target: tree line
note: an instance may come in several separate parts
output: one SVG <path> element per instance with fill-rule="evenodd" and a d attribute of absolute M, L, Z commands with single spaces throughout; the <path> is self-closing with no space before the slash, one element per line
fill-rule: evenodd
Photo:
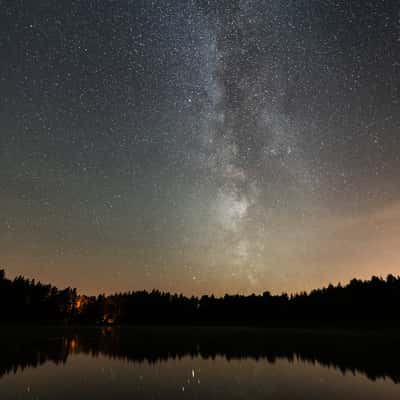
<path fill-rule="evenodd" d="M 7 321 L 64 321 L 73 320 L 77 311 L 76 304 L 78 297 L 76 289 L 69 288 L 59 289 L 49 284 L 44 284 L 19 276 L 12 280 L 6 278 L 4 270 L 0 270 L 0 320 Z"/>
<path fill-rule="evenodd" d="M 400 324 L 400 277 L 391 275 L 384 278 L 374 276 L 369 280 L 354 279 L 344 286 L 340 284 L 290 295 L 286 293 L 274 295 L 267 291 L 258 295 L 227 295 L 220 297 L 209 295 L 198 297 L 191 297 L 154 290 L 150 291 L 138 291 L 94 296 L 78 295 L 76 289 L 70 288 L 61 289 L 19 276 L 12 280 L 6 279 L 4 270 L 0 270 L 0 281 L 1 319 L 17 321 L 57 321 L 92 324 L 159 324 L 250 325 L 321 324 L 361 324 L 366 321 L 385 321 Z"/>

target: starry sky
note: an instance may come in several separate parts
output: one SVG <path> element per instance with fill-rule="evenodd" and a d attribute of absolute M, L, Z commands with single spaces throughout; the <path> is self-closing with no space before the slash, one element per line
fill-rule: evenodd
<path fill-rule="evenodd" d="M 400 272 L 400 5 L 397 1 L 343 0 L 112 0 L 56 1 L 0 0 L 0 263 L 10 277 L 21 274 L 61 286 L 73 286 L 88 294 L 154 288 L 188 294 L 298 291 L 350 279 Z"/>

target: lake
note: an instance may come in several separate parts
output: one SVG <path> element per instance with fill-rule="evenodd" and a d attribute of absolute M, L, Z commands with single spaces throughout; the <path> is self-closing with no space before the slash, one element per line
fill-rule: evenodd
<path fill-rule="evenodd" d="M 2 348 L 0 367 L 0 399 L 9 399 L 229 399 L 400 399 L 399 334 L 370 333 L 237 328 L 155 327 L 137 327 L 125 328 L 97 327 L 63 328 L 57 327 L 37 328 L 22 326 L 17 328 L 5 327 L 1 328 Z"/>

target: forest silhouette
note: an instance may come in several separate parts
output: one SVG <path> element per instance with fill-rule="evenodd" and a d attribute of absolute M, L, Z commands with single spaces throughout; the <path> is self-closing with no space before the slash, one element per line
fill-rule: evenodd
<path fill-rule="evenodd" d="M 375 327 L 386 325 L 400 325 L 400 278 L 389 274 L 386 279 L 374 276 L 369 280 L 352 279 L 347 285 L 332 285 L 306 293 L 272 295 L 267 291 L 259 295 L 226 295 L 222 297 L 209 296 L 191 297 L 159 291 L 139 291 L 93 296 L 79 295 L 76 289 L 68 288 L 61 289 L 19 276 L 11 280 L 6 278 L 4 270 L 0 270 L 0 322 L 14 321 L 44 323 L 113 324 L 221 325 L 302 326 L 330 325 L 335 326 L 358 326 L 366 324 Z"/>

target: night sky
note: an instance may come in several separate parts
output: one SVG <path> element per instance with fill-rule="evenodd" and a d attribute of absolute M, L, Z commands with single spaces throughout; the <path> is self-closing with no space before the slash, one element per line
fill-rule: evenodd
<path fill-rule="evenodd" d="M 0 0 L 0 264 L 11 277 L 20 274 L 61 286 L 73 286 L 88 294 L 154 288 L 188 294 L 296 291 L 360 277 L 400 273 L 400 9 L 399 1 L 337 0 L 236 0 L 49 1 Z"/>

